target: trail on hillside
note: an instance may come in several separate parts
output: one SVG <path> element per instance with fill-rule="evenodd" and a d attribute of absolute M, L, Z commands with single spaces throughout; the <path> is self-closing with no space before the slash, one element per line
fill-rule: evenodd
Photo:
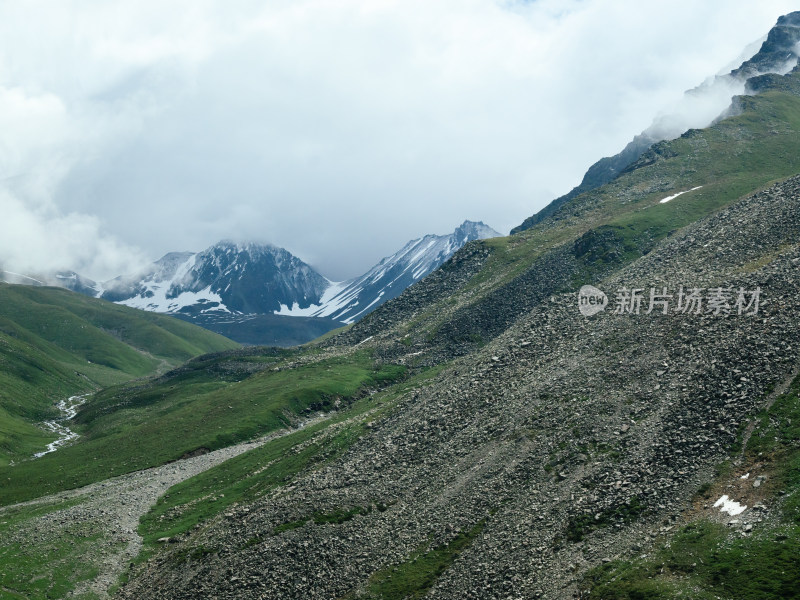
<path fill-rule="evenodd" d="M 140 552 L 143 541 L 137 530 L 140 519 L 170 487 L 272 440 L 304 428 L 325 419 L 327 414 L 303 422 L 298 428 L 280 431 L 255 441 L 247 442 L 149 469 L 120 476 L 73 490 L 66 491 L 7 507 L 0 507 L 0 518 L 11 509 L 23 507 L 67 503 L 68 507 L 26 520 L 5 543 L 36 544 L 69 544 L 71 535 L 66 528 L 85 523 L 91 530 L 103 532 L 97 541 L 90 556 L 84 556 L 82 560 L 94 562 L 99 570 L 98 576 L 92 580 L 81 582 L 70 596 L 89 593 L 101 598 L 109 598 L 108 589 L 117 582 L 127 566 Z"/>

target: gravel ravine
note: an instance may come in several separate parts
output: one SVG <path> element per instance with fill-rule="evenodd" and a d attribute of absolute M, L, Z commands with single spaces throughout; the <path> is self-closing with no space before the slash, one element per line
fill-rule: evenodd
<path fill-rule="evenodd" d="M 126 567 L 140 552 L 143 541 L 137 530 L 140 519 L 170 487 L 276 438 L 297 431 L 327 417 L 321 416 L 304 422 L 296 429 L 282 431 L 255 441 L 247 442 L 149 469 L 120 476 L 90 485 L 6 507 L 0 507 L 0 517 L 11 508 L 51 504 L 82 498 L 81 503 L 40 516 L 26 522 L 12 534 L 21 543 L 47 543 L 70 538 L 65 528 L 84 523 L 90 530 L 103 532 L 103 536 L 97 542 L 92 555 L 83 558 L 96 564 L 100 574 L 93 580 L 81 583 L 71 594 L 76 596 L 90 592 L 101 598 L 109 598 L 108 589 L 117 582 Z"/>

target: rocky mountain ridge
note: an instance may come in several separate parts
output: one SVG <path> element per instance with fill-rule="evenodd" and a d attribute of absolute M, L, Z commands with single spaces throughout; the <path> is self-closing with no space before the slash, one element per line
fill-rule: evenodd
<path fill-rule="evenodd" d="M 481 222 L 464 221 L 451 235 L 427 235 L 409 242 L 397 252 L 385 258 L 361 276 L 344 282 L 334 283 L 328 288 L 318 303 L 306 308 L 298 306 L 290 307 L 283 306 L 278 314 L 327 317 L 349 324 L 361 318 L 385 302 L 398 296 L 407 288 L 435 270 L 468 242 L 496 237 L 501 235 Z"/>
<path fill-rule="evenodd" d="M 167 313 L 248 344 L 293 345 L 306 342 L 342 325 L 351 323 L 372 311 L 433 271 L 469 241 L 499 236 L 497 232 L 480 222 L 466 221 L 449 235 L 428 235 L 410 242 L 397 252 L 385 258 L 361 276 L 342 282 L 330 282 L 312 268 L 283 249 L 267 245 L 222 242 L 200 253 L 170 253 L 158 261 L 145 273 L 104 283 L 100 295 L 105 299 L 145 310 Z"/>
<path fill-rule="evenodd" d="M 678 106 L 657 118 L 651 126 L 632 140 L 620 153 L 611 157 L 602 158 L 588 169 L 579 185 L 566 194 L 556 199 L 512 230 L 511 234 L 519 233 L 542 221 L 572 199 L 586 192 L 612 181 L 638 160 L 649 148 L 658 142 L 676 138 L 691 128 L 700 128 L 708 126 L 723 113 L 734 95 L 745 93 L 755 93 L 759 91 L 748 83 L 750 79 L 769 74 L 784 75 L 797 66 L 800 55 L 800 11 L 782 16 L 768 34 L 758 51 L 741 65 L 729 73 L 711 78 L 696 88 L 686 92 L 684 99 L 685 107 Z M 683 109 L 693 117 L 689 118 L 680 114 Z M 704 104 L 710 105 L 704 110 L 698 110 Z"/>

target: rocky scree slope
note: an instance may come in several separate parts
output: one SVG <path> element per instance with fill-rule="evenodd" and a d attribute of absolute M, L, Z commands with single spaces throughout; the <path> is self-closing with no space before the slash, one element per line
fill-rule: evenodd
<path fill-rule="evenodd" d="M 762 304 L 757 316 L 611 314 L 607 311 L 588 319 L 578 314 L 576 294 L 553 294 L 479 351 L 452 361 L 430 385 L 403 394 L 393 409 L 374 421 L 344 456 L 302 476 L 248 506 L 235 509 L 183 537 L 136 570 L 121 598 L 299 598 L 370 597 L 378 573 L 400 573 L 422 549 L 443 548 L 468 531 L 470 544 L 454 556 L 449 567 L 425 584 L 430 598 L 572 597 L 582 571 L 632 547 L 645 553 L 662 525 L 674 521 L 719 462 L 728 457 L 739 432 L 762 404 L 771 388 L 785 381 L 797 364 L 800 321 L 800 178 L 793 178 L 746 198 L 658 243 L 648 255 L 596 283 L 600 289 L 664 286 L 762 288 Z M 316 513 L 377 506 L 346 521 L 275 530 Z M 203 558 L 182 560 L 193 549 L 203 547 Z"/>

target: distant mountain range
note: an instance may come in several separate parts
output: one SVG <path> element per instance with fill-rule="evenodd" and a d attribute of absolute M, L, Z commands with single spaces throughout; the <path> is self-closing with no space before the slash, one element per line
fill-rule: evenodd
<path fill-rule="evenodd" d="M 37 287 L 44 286 L 48 286 L 65 288 L 88 296 L 96 297 L 98 293 L 97 283 L 72 271 L 60 271 L 46 275 L 27 275 L 0 269 L 0 282 L 22 285 L 29 285 Z"/>
<path fill-rule="evenodd" d="M 32 277 L 4 271 L 0 274 L 6 282 L 34 285 L 54 285 L 138 309 L 170 314 L 220 333 L 243 343 L 281 345 L 293 345 L 310 340 L 330 330 L 358 320 L 437 268 L 469 241 L 500 236 L 498 232 L 481 222 L 466 221 L 448 235 L 428 235 L 411 241 L 360 276 L 341 282 L 330 281 L 310 266 L 284 249 L 267 244 L 220 242 L 201 252 L 170 252 L 140 273 L 96 283 L 73 272 L 60 272 L 47 277 Z"/>

